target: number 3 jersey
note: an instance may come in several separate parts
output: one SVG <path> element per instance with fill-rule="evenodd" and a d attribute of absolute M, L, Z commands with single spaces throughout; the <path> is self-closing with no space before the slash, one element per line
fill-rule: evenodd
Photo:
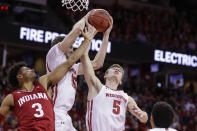
<path fill-rule="evenodd" d="M 54 117 L 53 106 L 52 102 L 48 96 L 47 92 L 42 86 L 39 82 L 36 82 L 32 90 L 33 91 L 23 91 L 17 90 L 12 93 L 14 100 L 14 105 L 15 105 L 14 109 L 14 113 L 16 116 L 18 120 L 18 131 L 54 131 Z"/>
<path fill-rule="evenodd" d="M 126 115 L 128 100 L 128 95 L 121 90 L 113 90 L 104 86 L 103 86 L 99 93 L 98 93 L 96 97 L 94 97 L 90 102 L 89 100 L 87 106 L 86 121 L 86 125 L 88 129 L 88 131 L 121 131 L 125 129 L 125 123 Z"/>

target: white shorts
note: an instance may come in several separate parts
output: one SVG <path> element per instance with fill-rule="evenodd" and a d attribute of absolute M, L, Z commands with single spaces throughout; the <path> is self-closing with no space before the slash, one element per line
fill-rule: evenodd
<path fill-rule="evenodd" d="M 55 131 L 77 131 L 73 126 L 71 117 L 67 114 L 64 114 L 60 113 L 62 114 L 58 113 L 59 114 L 55 113 Z"/>

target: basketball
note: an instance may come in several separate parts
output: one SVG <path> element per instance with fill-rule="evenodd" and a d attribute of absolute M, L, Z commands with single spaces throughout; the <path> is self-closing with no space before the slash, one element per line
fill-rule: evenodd
<path fill-rule="evenodd" d="M 92 12 L 91 13 L 89 16 L 88 21 L 90 24 L 96 28 L 98 32 L 103 32 L 109 27 L 110 23 L 109 24 L 110 20 L 110 15 L 106 10 L 102 9 L 98 9 Z"/>

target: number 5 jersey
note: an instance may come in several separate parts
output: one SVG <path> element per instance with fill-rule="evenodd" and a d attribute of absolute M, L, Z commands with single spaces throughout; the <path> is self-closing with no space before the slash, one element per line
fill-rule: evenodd
<path fill-rule="evenodd" d="M 53 106 L 52 102 L 48 96 L 47 92 L 42 86 L 39 82 L 36 82 L 33 88 L 32 87 L 32 91 L 25 91 L 17 90 L 12 93 L 14 100 L 14 105 L 15 105 L 14 109 L 14 113 L 16 116 L 18 120 L 18 131 L 54 131 L 54 117 Z"/>
<path fill-rule="evenodd" d="M 126 115 L 128 100 L 128 95 L 121 90 L 113 90 L 104 86 L 103 85 L 100 91 L 97 95 L 97 96 L 92 99 L 93 100 L 88 101 L 87 106 L 86 121 L 86 125 L 88 129 L 88 131 L 123 131 L 125 128 L 125 123 Z"/>

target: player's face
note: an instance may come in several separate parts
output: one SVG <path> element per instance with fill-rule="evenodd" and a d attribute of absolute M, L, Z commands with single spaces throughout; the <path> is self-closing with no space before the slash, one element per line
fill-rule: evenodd
<path fill-rule="evenodd" d="M 73 47 L 72 46 L 70 47 L 65 50 L 65 54 L 67 58 L 69 58 L 73 52 Z"/>
<path fill-rule="evenodd" d="M 34 80 L 36 78 L 36 74 L 34 70 L 24 66 L 25 67 L 21 67 L 18 74 L 22 76 L 24 79 L 25 80 Z"/>
<path fill-rule="evenodd" d="M 112 67 L 114 68 L 110 68 L 108 71 L 107 75 L 105 76 L 110 77 L 114 77 L 120 85 L 121 83 L 121 81 L 123 73 L 121 69 L 117 67 Z"/>

